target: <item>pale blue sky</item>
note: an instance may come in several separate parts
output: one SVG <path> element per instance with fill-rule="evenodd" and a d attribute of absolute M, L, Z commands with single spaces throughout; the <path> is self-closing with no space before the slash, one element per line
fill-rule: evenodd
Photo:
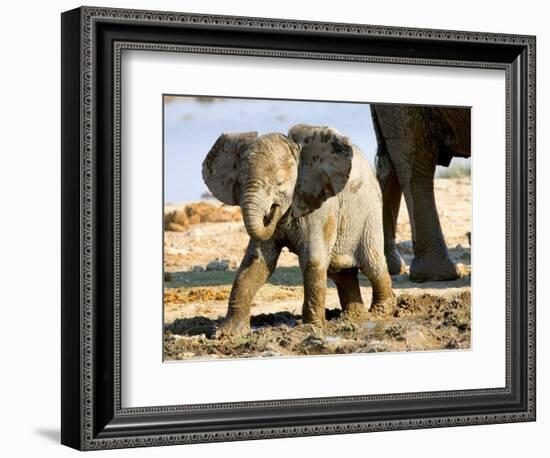
<path fill-rule="evenodd" d="M 179 97 L 165 104 L 165 152 L 165 203 L 186 202 L 199 200 L 201 194 L 207 190 L 201 175 L 201 163 L 219 135 L 223 132 L 258 131 L 260 135 L 271 132 L 286 133 L 291 126 L 301 123 L 332 126 L 351 138 L 373 163 L 376 146 L 369 105 L 364 103 L 354 103 L 245 99 L 219 99 L 215 102 L 203 102 L 191 97 Z"/>
<path fill-rule="evenodd" d="M 164 169 L 165 203 L 173 203 L 197 201 L 207 188 L 202 179 L 201 170 L 202 161 L 220 134 L 224 132 L 234 132 L 257 131 L 260 135 L 272 132 L 286 133 L 294 124 L 330 125 L 349 137 L 363 152 L 374 166 L 376 144 L 369 104 L 365 103 L 301 101 L 228 98 L 218 98 L 208 102 L 199 100 L 195 97 L 181 96 L 164 103 Z M 452 162 L 470 163 L 470 159 L 455 158 Z"/>

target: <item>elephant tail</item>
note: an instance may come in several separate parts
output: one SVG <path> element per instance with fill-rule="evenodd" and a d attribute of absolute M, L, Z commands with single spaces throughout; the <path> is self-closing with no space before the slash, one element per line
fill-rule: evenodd
<path fill-rule="evenodd" d="M 370 106 L 372 118 L 373 126 L 375 134 L 377 141 L 377 155 L 380 156 L 387 155 L 387 146 L 383 136 L 381 130 L 375 106 L 371 104 Z"/>
<path fill-rule="evenodd" d="M 385 155 L 376 157 L 376 175 L 379 182 L 382 183 L 388 178 L 394 169 L 394 167 L 389 155 Z"/>

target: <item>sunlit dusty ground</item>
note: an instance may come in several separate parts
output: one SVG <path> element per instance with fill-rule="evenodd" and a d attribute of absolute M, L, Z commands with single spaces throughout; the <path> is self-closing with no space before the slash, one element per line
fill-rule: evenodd
<path fill-rule="evenodd" d="M 303 296 L 302 279 L 296 256 L 284 250 L 278 262 L 278 268 L 268 283 L 261 288 L 252 306 L 252 331 L 249 335 L 233 339 L 212 339 L 212 334 L 225 314 L 232 281 L 249 239 L 240 219 L 238 208 L 224 207 L 213 212 L 200 204 L 190 217 L 173 214 L 167 220 L 176 231 L 165 231 L 165 300 L 164 309 L 165 335 L 164 339 L 165 359 L 248 357 L 387 351 L 410 351 L 470 348 L 470 248 L 467 234 L 471 229 L 471 195 L 470 178 L 435 179 L 436 200 L 443 229 L 453 260 L 457 262 L 463 275 L 458 281 L 446 282 L 411 283 L 406 275 L 393 276 L 393 286 L 398 299 L 398 306 L 391 317 L 376 319 L 369 315 L 363 323 L 351 323 L 340 317 L 336 288 L 330 281 L 327 296 L 327 328 L 321 332 L 301 323 L 300 315 Z M 398 246 L 408 265 L 413 257 L 409 221 L 403 201 L 398 221 Z M 368 280 L 360 274 L 361 291 L 366 307 L 370 306 L 371 290 Z M 165 214 L 181 209 L 181 205 L 167 204 Z M 225 222 L 200 222 L 218 219 Z"/>

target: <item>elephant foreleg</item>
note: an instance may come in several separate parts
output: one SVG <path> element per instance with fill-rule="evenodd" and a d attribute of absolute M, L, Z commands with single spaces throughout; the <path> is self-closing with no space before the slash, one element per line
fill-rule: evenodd
<path fill-rule="evenodd" d="M 397 275 L 405 272 L 405 264 L 396 246 L 396 229 L 402 194 L 402 190 L 393 164 L 388 154 L 377 157 L 377 177 L 382 191 L 383 207 L 384 252 L 389 272 L 392 275 Z"/>
<path fill-rule="evenodd" d="M 259 289 L 268 279 L 275 269 L 277 261 L 281 248 L 271 241 L 265 242 L 260 242 L 251 240 L 249 244 L 245 255 L 237 272 L 230 295 L 228 309 L 224 322 L 217 335 L 240 334 L 248 332 L 250 327 L 250 309 L 252 300 Z"/>
<path fill-rule="evenodd" d="M 304 299 L 302 311 L 302 319 L 304 323 L 310 323 L 316 326 L 323 327 L 325 322 L 325 303 L 327 283 L 327 264 L 314 259 L 310 259 L 303 263 L 301 262 L 303 272 L 304 288 Z"/>
<path fill-rule="evenodd" d="M 330 278 L 335 282 L 340 302 L 343 312 L 348 318 L 355 319 L 360 319 L 365 316 L 366 310 L 362 299 L 357 275 L 358 269 L 345 269 L 338 272 L 329 274 Z"/>

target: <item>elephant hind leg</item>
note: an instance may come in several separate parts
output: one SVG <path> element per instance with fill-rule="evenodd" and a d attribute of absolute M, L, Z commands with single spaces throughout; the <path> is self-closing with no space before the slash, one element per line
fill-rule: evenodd
<path fill-rule="evenodd" d="M 348 318 L 355 320 L 359 320 L 365 317 L 366 311 L 361 295 L 358 278 L 357 276 L 358 272 L 358 268 L 353 268 L 349 269 L 345 269 L 335 273 L 330 273 L 329 275 L 336 285 L 339 298 L 343 313 Z"/>
<path fill-rule="evenodd" d="M 415 256 L 410 267 L 410 277 L 412 281 L 420 282 L 432 280 L 439 281 L 454 280 L 460 277 L 460 273 L 450 257 L 440 224 L 435 199 L 433 184 L 435 169 L 435 161 L 417 160 L 414 164 L 410 187 L 411 198 L 414 202 L 414 223 L 416 230 L 416 236 L 414 242 L 414 250 Z"/>
<path fill-rule="evenodd" d="M 415 255 L 410 267 L 410 279 L 415 282 L 436 281 L 448 281 L 460 278 L 460 273 L 457 267 L 451 259 L 445 242 L 424 250 L 422 254 Z"/>
<path fill-rule="evenodd" d="M 388 153 L 377 157 L 377 177 L 382 191 L 383 209 L 384 247 L 384 252 L 389 272 L 392 275 L 397 275 L 405 272 L 405 264 L 396 246 L 396 229 L 402 193 L 402 189 L 399 182 L 395 168 Z"/>
<path fill-rule="evenodd" d="M 372 299 L 371 306 L 369 310 L 373 314 L 381 316 L 387 316 L 392 314 L 396 304 L 396 297 L 392 289 L 392 284 L 391 277 L 386 269 L 377 275 L 373 275 L 372 273 L 364 272 L 369 279 L 372 285 Z"/>
<path fill-rule="evenodd" d="M 391 315 L 396 305 L 396 297 L 392 289 L 392 281 L 386 265 L 385 260 L 381 253 L 376 253 L 376 250 L 371 250 L 370 255 L 366 256 L 362 263 L 361 268 L 362 273 L 368 278 L 372 286 L 372 301 L 369 311 L 376 315 L 383 316 Z"/>

